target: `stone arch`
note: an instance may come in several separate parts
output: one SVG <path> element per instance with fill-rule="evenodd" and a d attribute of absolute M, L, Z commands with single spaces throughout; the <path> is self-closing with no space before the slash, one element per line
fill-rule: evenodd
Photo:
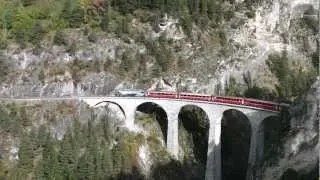
<path fill-rule="evenodd" d="M 248 163 L 250 148 L 252 130 L 250 122 L 247 116 L 240 111 L 234 109 L 231 109 L 224 111 L 223 116 L 221 123 L 221 152 L 222 166 L 221 164 L 222 170 L 222 179 L 227 180 L 235 180 L 233 179 L 245 180 L 248 167 Z"/>
<path fill-rule="evenodd" d="M 207 161 L 208 143 L 209 131 L 210 125 L 208 116 L 205 110 L 198 106 L 190 104 L 188 104 L 181 107 L 178 115 L 179 123 L 178 128 L 179 126 L 179 141 L 180 147 L 184 150 L 183 155 L 183 159 L 194 163 L 194 169 L 205 169 L 206 161 Z M 205 172 L 198 171 L 195 176 L 199 177 L 199 176 L 204 178 Z"/>
<path fill-rule="evenodd" d="M 281 128 L 281 124 L 279 116 L 269 116 L 262 121 L 258 128 L 257 147 L 258 147 L 257 152 L 257 162 L 259 166 L 263 166 L 264 162 L 268 162 L 272 163 L 273 162 L 271 158 L 278 152 L 278 146 L 280 138 Z"/>
<path fill-rule="evenodd" d="M 160 128 L 162 136 L 163 136 L 164 143 L 167 144 L 167 137 L 168 125 L 168 121 L 167 112 L 164 110 L 165 109 L 156 103 L 152 102 L 145 102 L 141 104 L 139 104 L 136 108 L 136 116 L 138 115 L 137 112 L 142 112 L 153 116 L 151 117 L 156 120 Z M 143 126 L 147 124 L 147 123 L 143 124 L 141 125 Z M 152 128 L 156 128 L 158 127 L 154 127 Z M 136 117 L 135 120 L 137 119 Z"/>
<path fill-rule="evenodd" d="M 100 106 L 100 105 L 104 103 L 108 103 L 116 105 L 118 107 L 119 107 L 120 110 L 124 116 L 125 120 L 127 118 L 126 115 L 126 114 L 122 106 L 115 102 L 111 101 L 105 101 L 107 100 L 100 102 L 94 105 L 94 107 Z"/>

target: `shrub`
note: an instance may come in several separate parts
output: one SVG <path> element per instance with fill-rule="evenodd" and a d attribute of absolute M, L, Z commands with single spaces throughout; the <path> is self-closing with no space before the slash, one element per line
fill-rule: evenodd
<path fill-rule="evenodd" d="M 66 0 L 63 6 L 63 8 L 61 16 L 67 23 L 70 28 L 79 28 L 82 24 L 84 21 L 84 11 L 82 10 L 78 1 Z"/>
<path fill-rule="evenodd" d="M 245 12 L 245 15 L 249 18 L 254 18 L 255 16 L 255 12 L 256 11 L 253 10 Z"/>
<path fill-rule="evenodd" d="M 54 36 L 53 41 L 54 44 L 57 45 L 65 45 L 65 46 L 69 44 L 68 39 L 67 39 L 65 34 L 61 31 L 57 31 Z"/>
<path fill-rule="evenodd" d="M 24 6 L 28 6 L 32 5 L 35 1 L 36 0 L 21 0 L 22 5 Z"/>
<path fill-rule="evenodd" d="M 319 49 L 317 50 L 318 52 L 313 53 L 311 59 L 312 57 L 312 63 L 314 68 L 318 69 L 319 67 L 319 59 L 320 61 L 319 57 L 320 59 L 319 54 Z"/>
<path fill-rule="evenodd" d="M 90 33 L 88 36 L 88 41 L 93 43 L 97 42 L 98 38 L 96 34 L 97 33 L 92 32 L 94 33 Z"/>
<path fill-rule="evenodd" d="M 240 91 L 239 86 L 236 81 L 232 76 L 231 78 L 230 76 L 229 81 L 226 81 L 225 88 L 225 95 L 228 96 L 241 96 L 241 95 Z"/>
<path fill-rule="evenodd" d="M 304 16 L 301 20 L 302 26 L 306 27 L 306 28 L 310 29 L 316 34 L 319 30 L 319 23 L 317 19 L 311 16 L 312 17 L 308 16 Z"/>
<path fill-rule="evenodd" d="M 6 77 L 10 71 L 8 60 L 4 55 L 0 53 L 0 80 L 3 80 L 5 76 Z"/>

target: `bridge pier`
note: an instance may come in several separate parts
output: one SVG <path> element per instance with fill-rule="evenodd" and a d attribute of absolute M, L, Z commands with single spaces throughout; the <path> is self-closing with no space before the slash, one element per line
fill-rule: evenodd
<path fill-rule="evenodd" d="M 206 169 L 205 180 L 221 180 L 221 145 L 220 141 L 221 131 L 221 120 L 223 116 L 223 112 L 217 112 L 211 111 L 213 112 L 207 112 L 210 124 L 209 132 L 208 145 L 207 160 Z"/>
<path fill-rule="evenodd" d="M 167 113 L 168 124 L 167 135 L 167 149 L 170 154 L 174 156 L 175 159 L 178 159 L 179 151 L 178 130 L 178 118 L 179 110 L 173 108 L 171 109 L 165 109 L 165 110 Z"/>
<path fill-rule="evenodd" d="M 261 148 L 263 148 L 263 142 L 259 142 L 262 140 L 261 138 L 261 134 L 259 134 L 259 127 L 263 120 L 272 115 L 268 113 L 254 112 L 252 113 L 247 115 L 251 125 L 252 133 L 251 131 L 250 147 L 247 172 L 246 179 L 247 180 L 254 180 L 258 177 L 260 176 L 259 167 L 257 163 L 259 159 L 259 158 L 264 155 L 260 153 L 262 152 L 257 151 Z M 259 146 L 258 148 L 258 142 L 261 146 L 262 147 Z"/>

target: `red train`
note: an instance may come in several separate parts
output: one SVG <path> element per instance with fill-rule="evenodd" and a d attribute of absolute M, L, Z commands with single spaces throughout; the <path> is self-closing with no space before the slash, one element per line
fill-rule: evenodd
<path fill-rule="evenodd" d="M 258 108 L 275 111 L 280 111 L 281 107 L 280 103 L 275 103 L 266 101 L 262 101 L 253 99 L 234 97 L 228 97 L 214 96 L 208 95 L 194 94 L 181 92 L 179 93 L 174 92 L 154 91 L 145 91 L 145 96 L 147 97 L 158 98 L 179 99 L 191 100 L 200 101 L 213 102 L 218 103 L 229 104 L 246 106 Z"/>

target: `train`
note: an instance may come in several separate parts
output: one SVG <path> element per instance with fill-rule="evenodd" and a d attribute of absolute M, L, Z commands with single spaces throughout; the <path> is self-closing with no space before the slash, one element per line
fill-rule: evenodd
<path fill-rule="evenodd" d="M 287 106 L 284 104 L 276 103 L 267 101 L 263 101 L 254 99 L 237 97 L 212 96 L 212 95 L 197 94 L 182 92 L 155 91 L 135 90 L 120 90 L 115 94 L 118 96 L 144 97 L 158 98 L 163 99 L 178 99 L 185 100 L 202 101 L 215 103 L 230 104 L 236 105 L 253 107 L 263 109 L 274 111 L 280 111 L 282 106 Z"/>

